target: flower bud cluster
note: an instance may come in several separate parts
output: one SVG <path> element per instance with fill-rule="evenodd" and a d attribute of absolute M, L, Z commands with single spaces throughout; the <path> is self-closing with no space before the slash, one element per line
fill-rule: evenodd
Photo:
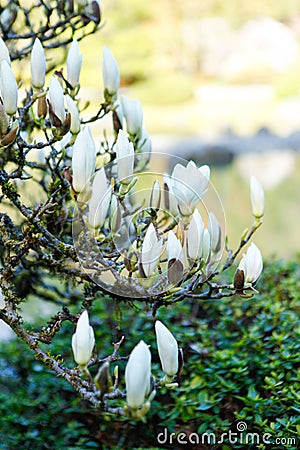
<path fill-rule="evenodd" d="M 147 344 L 142 340 L 134 347 L 130 354 L 125 370 L 126 402 L 124 413 L 131 418 L 138 420 L 144 417 L 150 408 L 151 402 L 155 394 L 155 387 L 162 386 L 169 386 L 182 368 L 182 360 L 181 353 L 176 340 L 173 335 L 163 323 L 157 320 L 155 324 L 155 329 L 158 353 L 164 375 L 156 384 L 151 373 L 151 352 Z M 72 337 L 72 347 L 74 359 L 84 374 L 89 376 L 88 367 L 95 349 L 95 342 L 94 331 L 89 322 L 88 312 L 84 310 L 78 319 L 75 332 Z M 100 368 L 95 378 L 94 382 L 97 388 L 101 390 L 102 395 L 112 389 L 112 380 L 110 374 L 109 363 L 105 362 Z M 175 386 L 174 382 L 171 386 Z"/>
<path fill-rule="evenodd" d="M 37 36 L 33 42 L 30 60 L 31 78 L 31 101 L 30 116 L 43 130 L 50 126 L 52 134 L 49 147 L 61 154 L 61 161 L 70 165 L 59 168 L 70 185 L 70 192 L 77 202 L 87 249 L 92 241 L 99 252 L 98 265 L 100 274 L 109 268 L 117 282 L 130 279 L 130 290 L 153 295 L 203 283 L 214 276 L 215 267 L 219 263 L 226 240 L 219 216 L 204 205 L 205 194 L 210 190 L 210 167 L 206 164 L 199 166 L 193 161 L 176 164 L 171 173 L 156 177 L 146 189 L 150 193 L 136 201 L 136 186 L 140 180 L 140 174 L 149 162 L 152 146 L 148 134 L 143 125 L 143 110 L 139 100 L 128 98 L 120 92 L 121 80 L 117 61 L 109 49 L 104 46 L 102 56 L 103 96 L 104 100 L 95 121 L 110 113 L 114 122 L 110 139 L 97 146 L 90 123 L 82 119 L 79 110 L 80 73 L 83 59 L 76 38 L 70 44 L 66 60 L 66 78 L 61 70 L 51 74 L 48 87 L 46 83 L 47 61 L 42 43 Z M 0 38 L 0 145 L 5 146 L 13 144 L 18 135 L 18 86 L 12 70 L 9 53 L 4 41 Z M 253 243 L 241 259 L 232 287 L 242 294 L 247 289 L 252 290 L 262 270 L 262 259 L 259 251 Z M 253 229 L 241 239 L 242 248 L 262 221 L 264 210 L 264 192 L 256 177 L 250 177 L 250 197 L 253 215 L 255 219 Z M 89 7 L 90 3 L 83 2 L 82 11 Z M 37 101 L 37 114 L 33 109 Z"/>

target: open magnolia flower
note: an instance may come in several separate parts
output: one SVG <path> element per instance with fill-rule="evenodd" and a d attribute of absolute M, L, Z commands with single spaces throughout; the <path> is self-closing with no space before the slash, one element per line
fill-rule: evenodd
<path fill-rule="evenodd" d="M 210 170 L 208 166 L 204 165 L 198 168 L 194 162 L 190 161 L 186 167 L 181 164 L 177 164 L 173 170 L 171 177 L 173 185 L 172 186 L 172 190 L 176 197 L 178 204 L 178 209 L 183 216 L 188 216 L 192 215 L 195 208 L 205 193 L 210 176 Z"/>

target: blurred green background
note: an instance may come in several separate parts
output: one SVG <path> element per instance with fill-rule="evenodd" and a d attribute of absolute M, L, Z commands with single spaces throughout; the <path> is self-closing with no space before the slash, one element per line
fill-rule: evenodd
<path fill-rule="evenodd" d="M 131 98 L 139 98 L 143 104 L 145 125 L 152 139 L 154 152 L 166 152 L 187 158 L 192 154 L 199 164 L 207 162 L 200 149 L 197 157 L 197 142 L 222 143 L 222 137 L 229 131 L 239 137 L 252 137 L 262 128 L 283 139 L 298 130 L 300 125 L 300 50 L 300 6 L 297 0 L 262 1 L 241 2 L 237 0 L 194 1 L 162 0 L 149 2 L 137 0 L 102 0 L 103 27 L 97 35 L 90 37 L 81 43 L 84 61 L 81 79 L 84 94 L 91 102 L 87 113 L 97 107 L 96 102 L 101 96 L 101 57 L 103 44 L 109 46 L 118 61 L 121 74 L 122 93 Z M 227 220 L 227 234 L 233 244 L 237 242 L 241 233 L 251 222 L 248 181 L 251 174 L 255 174 L 266 190 L 266 210 L 265 223 L 254 239 L 266 256 L 273 254 L 287 258 L 293 258 L 299 249 L 298 225 L 300 221 L 299 157 L 297 140 L 274 152 L 272 139 L 267 144 L 267 151 L 257 153 L 255 144 L 250 154 L 242 148 L 231 164 L 213 168 L 212 181 L 222 200 Z M 177 144 L 182 141 L 182 152 Z"/>

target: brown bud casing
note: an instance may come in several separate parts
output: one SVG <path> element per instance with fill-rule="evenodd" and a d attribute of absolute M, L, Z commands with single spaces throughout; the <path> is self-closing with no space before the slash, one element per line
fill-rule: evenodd
<path fill-rule="evenodd" d="M 1 136 L 5 135 L 7 132 L 8 127 L 9 123 L 9 118 L 3 106 L 2 102 L 0 102 L 0 132 Z"/>
<path fill-rule="evenodd" d="M 245 280 L 245 275 L 243 270 L 237 269 L 235 273 L 234 280 L 234 288 L 239 291 L 243 289 Z"/>
<path fill-rule="evenodd" d="M 112 117 L 113 119 L 113 128 L 116 134 L 118 134 L 120 129 L 122 129 L 122 125 L 117 113 L 115 112 L 117 111 L 113 111 Z"/>
<path fill-rule="evenodd" d="M 66 118 L 63 124 L 62 125 L 61 133 L 63 136 L 67 134 L 69 132 L 71 124 L 71 113 L 68 112 L 66 115 Z"/>
<path fill-rule="evenodd" d="M 63 171 L 64 176 L 66 180 L 70 183 L 71 186 L 72 184 L 72 175 L 71 175 L 69 167 L 65 167 Z"/>
<path fill-rule="evenodd" d="M 170 207 L 169 192 L 169 188 L 167 184 L 168 183 L 164 183 L 164 199 L 165 207 L 168 211 Z"/>
<path fill-rule="evenodd" d="M 101 20 L 101 12 L 100 7 L 98 2 L 94 0 L 92 0 L 91 4 L 90 5 L 90 9 L 93 21 L 95 22 L 93 23 L 99 24 Z"/>
<path fill-rule="evenodd" d="M 62 127 L 62 123 L 61 121 L 57 116 L 54 111 L 50 102 L 48 100 L 49 111 L 50 119 L 53 127 L 60 128 Z"/>
<path fill-rule="evenodd" d="M 168 279 L 171 284 L 176 285 L 182 280 L 184 267 L 181 261 L 175 258 L 173 258 L 169 260 L 168 265 Z"/>
<path fill-rule="evenodd" d="M 109 362 L 106 362 L 101 365 L 97 374 L 94 381 L 97 387 L 101 392 L 102 395 L 108 392 L 112 386 L 112 382 L 109 369 L 110 369 L 110 367 Z"/>
<path fill-rule="evenodd" d="M 14 128 L 7 133 L 2 139 L 1 142 L 1 146 L 6 146 L 10 145 L 15 141 L 16 137 L 19 127 L 17 126 L 18 127 Z"/>
<path fill-rule="evenodd" d="M 45 118 L 47 115 L 47 103 L 46 98 L 44 95 L 43 97 L 39 97 L 38 99 L 37 114 L 39 118 Z"/>

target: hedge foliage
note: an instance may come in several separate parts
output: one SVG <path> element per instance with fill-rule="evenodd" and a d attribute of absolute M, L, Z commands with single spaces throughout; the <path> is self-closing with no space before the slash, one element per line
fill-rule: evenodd
<path fill-rule="evenodd" d="M 159 448 L 236 449 L 294 449 L 298 448 L 300 431 L 300 398 L 299 394 L 300 328 L 299 323 L 300 301 L 300 260 L 295 262 L 271 261 L 267 263 L 258 287 L 260 293 L 252 298 L 235 297 L 212 303 L 185 301 L 171 308 L 158 310 L 158 318 L 168 324 L 184 351 L 185 365 L 181 377 L 179 389 L 159 391 L 145 423 L 137 423 L 98 413 L 77 397 L 63 380 L 56 379 L 16 340 L 0 344 L 0 448 L 4 450 L 19 449 Z M 141 338 L 152 346 L 154 358 L 157 353 L 153 328 L 155 319 L 137 303 L 129 312 L 127 308 L 110 303 L 105 299 L 99 299 L 91 312 L 91 321 L 97 334 L 98 353 L 105 356 L 111 352 L 111 342 L 115 342 L 124 334 L 126 339 L 120 351 L 126 355 Z M 167 429 L 169 434 L 183 432 L 188 436 L 192 433 L 215 433 L 217 441 L 224 432 L 236 432 L 239 422 L 245 422 L 249 432 L 262 434 L 269 433 L 274 441 L 272 445 L 235 443 L 193 445 L 165 444 L 158 444 L 157 435 Z M 74 363 L 71 353 L 70 341 L 73 327 L 66 326 L 61 340 L 53 342 L 50 352 L 58 352 L 71 367 Z M 155 374 L 161 375 L 158 359 L 154 359 Z M 281 443 L 275 443 L 275 438 L 281 439 Z M 123 373 L 124 365 L 120 365 L 120 372 Z"/>

